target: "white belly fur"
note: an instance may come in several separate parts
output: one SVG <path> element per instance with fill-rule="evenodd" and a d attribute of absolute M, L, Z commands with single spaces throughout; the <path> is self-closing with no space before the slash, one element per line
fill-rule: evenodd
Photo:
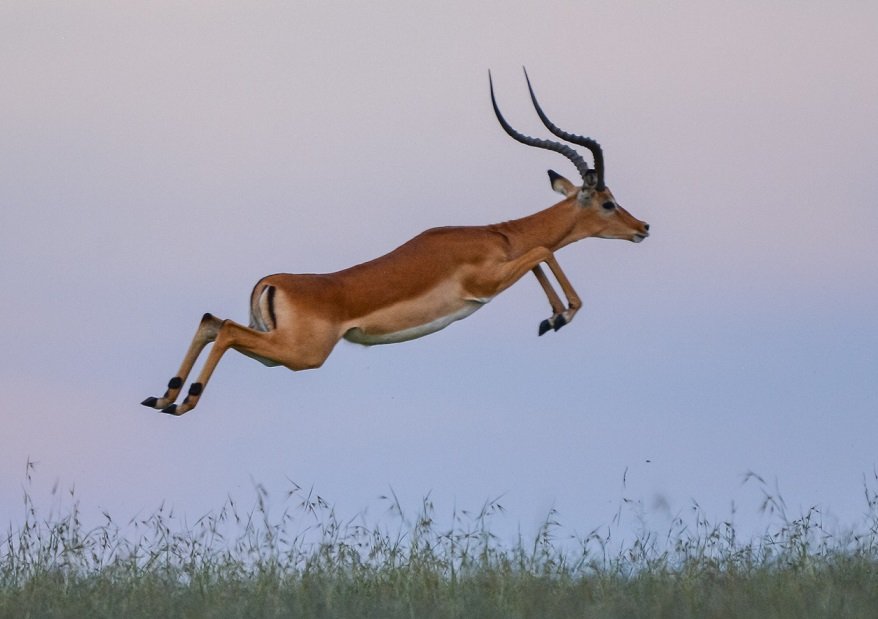
<path fill-rule="evenodd" d="M 459 309 L 429 322 L 395 332 L 379 334 L 368 334 L 358 327 L 351 328 L 343 336 L 345 340 L 364 345 L 373 345 L 395 343 L 415 339 L 439 331 L 453 322 L 467 317 L 483 306 L 488 300 L 482 301 L 471 300 Z"/>

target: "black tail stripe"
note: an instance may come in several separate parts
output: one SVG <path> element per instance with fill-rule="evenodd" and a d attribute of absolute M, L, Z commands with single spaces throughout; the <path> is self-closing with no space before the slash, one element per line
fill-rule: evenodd
<path fill-rule="evenodd" d="M 271 320 L 272 328 L 276 328 L 276 318 L 274 308 L 274 297 L 276 291 L 274 286 L 269 286 L 267 291 L 268 295 L 267 299 L 268 301 L 268 308 L 270 320 Z"/>

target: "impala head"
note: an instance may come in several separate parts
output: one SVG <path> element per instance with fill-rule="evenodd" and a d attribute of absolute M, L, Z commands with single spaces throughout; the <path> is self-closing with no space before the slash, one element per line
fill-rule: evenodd
<path fill-rule="evenodd" d="M 549 175 L 552 188 L 570 201 L 574 201 L 581 210 L 576 237 L 581 238 L 589 236 L 613 239 L 623 239 L 638 243 L 649 236 L 649 224 L 639 220 L 619 205 L 605 183 L 605 171 L 602 147 L 593 139 L 569 133 L 560 129 L 550 121 L 538 103 L 526 72 L 525 76 L 533 105 L 544 126 L 553 134 L 567 142 L 587 148 L 594 158 L 594 169 L 590 168 L 582 156 L 569 146 L 560 142 L 530 137 L 522 134 L 513 129 L 501 114 L 494 96 L 492 80 L 489 71 L 489 80 L 492 103 L 496 115 L 504 131 L 516 140 L 524 144 L 557 152 L 572 162 L 579 172 L 582 180 L 581 185 L 576 185 L 550 169 Z"/>
<path fill-rule="evenodd" d="M 581 186 L 574 185 L 571 181 L 552 170 L 548 171 L 552 189 L 571 201 L 575 201 L 580 212 L 577 238 L 591 237 L 628 240 L 637 243 L 649 236 L 649 224 L 634 217 L 618 203 L 608 188 L 600 190 L 586 182 Z"/>

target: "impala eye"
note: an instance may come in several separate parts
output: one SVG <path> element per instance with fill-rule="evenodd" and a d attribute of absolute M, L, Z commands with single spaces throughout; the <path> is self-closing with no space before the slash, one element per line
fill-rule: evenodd
<path fill-rule="evenodd" d="M 603 203 L 603 208 L 607 210 L 610 210 L 614 209 L 616 205 L 612 202 L 608 201 Z"/>

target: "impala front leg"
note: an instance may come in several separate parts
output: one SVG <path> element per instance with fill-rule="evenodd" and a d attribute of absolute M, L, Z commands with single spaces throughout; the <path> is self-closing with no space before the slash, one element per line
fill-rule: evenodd
<path fill-rule="evenodd" d="M 503 268 L 504 272 L 498 277 L 500 282 L 499 290 L 503 290 L 523 276 L 529 270 L 533 272 L 547 296 L 553 311 L 554 315 L 540 324 L 539 335 L 543 334 L 550 329 L 557 330 L 569 322 L 582 304 L 551 252 L 543 247 L 537 247 L 527 252 L 521 256 L 504 264 Z M 543 261 L 548 264 L 567 297 L 569 305 L 566 311 L 562 300 L 554 290 L 540 265 Z"/>
<path fill-rule="evenodd" d="M 538 334 L 541 336 L 551 329 L 556 331 L 571 321 L 576 313 L 582 307 L 582 302 L 554 257 L 550 254 L 550 257 L 544 260 L 561 286 L 563 292 L 567 298 L 568 306 L 566 311 L 563 304 L 539 264 L 533 268 L 533 272 L 547 296 L 553 311 L 553 316 L 543 321 L 540 325 Z"/>
<path fill-rule="evenodd" d="M 559 321 L 562 320 L 560 315 L 566 310 L 560 298 L 552 286 L 541 266 L 537 265 L 531 270 L 534 274 L 548 298 L 553 312 L 553 316 L 542 321 L 539 326 L 538 336 L 540 336 L 552 329 L 558 330 L 563 324 Z"/>

